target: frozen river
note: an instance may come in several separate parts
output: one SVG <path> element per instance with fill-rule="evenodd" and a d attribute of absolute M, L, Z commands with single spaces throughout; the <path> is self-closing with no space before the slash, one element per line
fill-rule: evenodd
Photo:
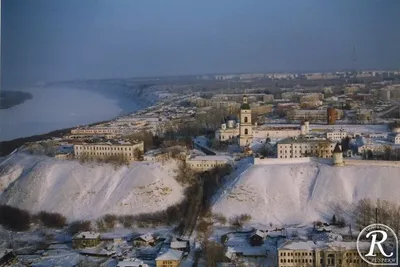
<path fill-rule="evenodd" d="M 23 90 L 29 92 L 33 95 L 33 99 L 27 101 L 21 104 L 8 109 L 0 110 L 0 141 L 10 140 L 21 137 L 25 137 L 38 134 L 42 134 L 54 130 L 87 124 L 99 121 L 111 119 L 117 116 L 122 112 L 136 110 L 138 109 L 137 105 L 132 101 L 129 106 L 122 107 L 118 99 L 110 99 L 101 94 L 96 92 L 69 88 L 45 88 L 35 87 Z"/>

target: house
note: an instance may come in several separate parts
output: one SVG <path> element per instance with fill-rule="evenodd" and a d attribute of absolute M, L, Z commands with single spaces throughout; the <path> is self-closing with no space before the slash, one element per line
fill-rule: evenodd
<path fill-rule="evenodd" d="M 265 232 L 261 230 L 257 230 L 254 234 L 251 235 L 249 239 L 249 244 L 250 242 L 251 246 L 260 246 L 264 244 L 264 240 L 266 236 L 266 232 Z"/>
<path fill-rule="evenodd" d="M 0 249 L 0 265 L 1 267 L 6 266 L 11 266 L 11 265 L 16 263 L 17 261 L 16 257 L 12 249 Z"/>
<path fill-rule="evenodd" d="M 151 246 L 155 243 L 155 239 L 153 235 L 151 233 L 147 233 L 145 234 L 144 234 L 135 238 L 134 237 L 133 243 L 135 247 L 148 246 L 150 245 Z"/>
<path fill-rule="evenodd" d="M 82 232 L 80 233 L 79 233 L 72 238 L 72 247 L 75 249 L 90 247 L 94 247 L 100 244 L 100 235 L 99 233 L 91 232 Z"/>
<path fill-rule="evenodd" d="M 171 241 L 170 247 L 171 249 L 180 250 L 178 251 L 188 252 L 189 248 L 188 243 L 187 241 L 173 241 L 172 243 Z"/>
<path fill-rule="evenodd" d="M 118 262 L 117 267 L 148 267 L 148 265 L 146 264 L 144 264 L 144 262 L 138 259 L 134 258 L 129 258 Z"/>
<path fill-rule="evenodd" d="M 160 255 L 155 259 L 156 261 L 156 267 L 177 267 L 179 266 L 182 259 L 183 253 L 182 251 L 171 249 Z"/>

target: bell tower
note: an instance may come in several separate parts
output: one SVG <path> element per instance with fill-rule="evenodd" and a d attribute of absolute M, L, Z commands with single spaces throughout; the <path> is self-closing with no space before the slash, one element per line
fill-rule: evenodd
<path fill-rule="evenodd" d="M 240 136 L 239 143 L 240 147 L 245 147 L 251 143 L 253 139 L 252 127 L 251 118 L 251 111 L 247 96 L 245 95 L 244 94 L 240 112 Z"/>

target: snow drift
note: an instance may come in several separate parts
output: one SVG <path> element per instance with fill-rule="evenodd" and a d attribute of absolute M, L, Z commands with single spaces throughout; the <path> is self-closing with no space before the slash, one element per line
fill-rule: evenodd
<path fill-rule="evenodd" d="M 356 203 L 362 198 L 383 199 L 396 203 L 400 203 L 399 181 L 400 167 L 366 166 L 356 166 L 334 167 L 317 163 L 299 163 L 301 164 L 263 165 L 253 165 L 244 172 L 234 187 L 227 191 L 218 199 L 213 208 L 213 212 L 220 212 L 229 217 L 248 212 L 252 217 L 254 223 L 266 225 L 270 223 L 294 225 L 309 223 L 316 220 L 330 220 L 334 213 L 344 216 L 347 220 L 352 220 L 352 211 Z"/>
<path fill-rule="evenodd" d="M 135 214 L 163 210 L 179 201 L 182 197 L 183 189 L 174 179 L 174 172 L 176 164 L 172 162 L 164 166 L 158 163 L 138 162 L 116 169 L 112 165 L 104 164 L 81 164 L 77 161 L 59 160 L 52 158 L 27 155 L 19 152 L 12 155 L 0 164 L 0 203 L 15 206 L 33 212 L 37 212 L 42 210 L 61 213 L 71 220 L 80 219 L 94 219 L 108 213 L 121 215 L 126 214 Z"/>

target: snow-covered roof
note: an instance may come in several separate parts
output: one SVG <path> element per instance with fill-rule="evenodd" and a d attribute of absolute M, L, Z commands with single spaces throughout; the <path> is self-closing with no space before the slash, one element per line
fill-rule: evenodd
<path fill-rule="evenodd" d="M 75 235 L 73 239 L 83 239 L 81 238 L 90 239 L 95 239 L 99 237 L 100 235 L 100 233 L 92 232 L 88 232 L 89 231 L 85 232 L 81 232 L 76 235 Z"/>
<path fill-rule="evenodd" d="M 263 238 L 266 237 L 267 233 L 261 230 L 257 230 L 253 235 L 252 233 L 252 236 L 257 235 Z"/>
<path fill-rule="evenodd" d="M 170 247 L 173 249 L 186 248 L 187 246 L 187 242 L 183 241 L 172 241 Z"/>
<path fill-rule="evenodd" d="M 265 256 L 267 255 L 267 251 L 265 246 L 264 245 L 262 246 L 253 247 L 249 245 L 246 246 L 230 247 L 229 246 L 226 256 L 230 258 L 229 255 L 229 254 L 233 255 L 234 254 L 243 254 L 243 256 Z"/>
<path fill-rule="evenodd" d="M 140 260 L 135 258 L 130 258 L 126 259 L 122 260 L 124 261 L 119 261 L 117 265 L 117 267 L 148 267 L 148 265 L 143 263 L 144 262 Z"/>
<path fill-rule="evenodd" d="M 144 234 L 136 238 L 135 239 L 135 240 L 140 239 L 141 239 L 146 242 L 150 242 L 154 240 L 153 234 L 151 233 L 148 233 Z"/>
<path fill-rule="evenodd" d="M 0 259 L 4 257 L 6 255 L 13 251 L 12 249 L 0 249 Z"/>
<path fill-rule="evenodd" d="M 203 161 L 224 161 L 228 162 L 229 161 L 234 161 L 232 160 L 234 159 L 229 156 L 213 156 L 209 155 L 211 156 L 196 156 L 188 160 Z"/>
<path fill-rule="evenodd" d="M 326 249 L 333 249 L 331 250 L 342 249 L 351 250 L 357 248 L 357 243 L 355 242 L 336 241 L 332 242 L 325 242 L 319 241 L 315 242 L 311 241 L 289 241 L 287 242 L 282 244 L 278 249 L 289 250 L 303 250 Z M 368 249 L 370 245 L 370 243 L 366 242 L 359 242 L 359 245 L 360 249 Z"/>
<path fill-rule="evenodd" d="M 162 254 L 155 259 L 156 261 L 163 260 L 180 260 L 182 258 L 183 252 L 178 250 L 173 249 L 169 249 L 168 251 Z"/>

